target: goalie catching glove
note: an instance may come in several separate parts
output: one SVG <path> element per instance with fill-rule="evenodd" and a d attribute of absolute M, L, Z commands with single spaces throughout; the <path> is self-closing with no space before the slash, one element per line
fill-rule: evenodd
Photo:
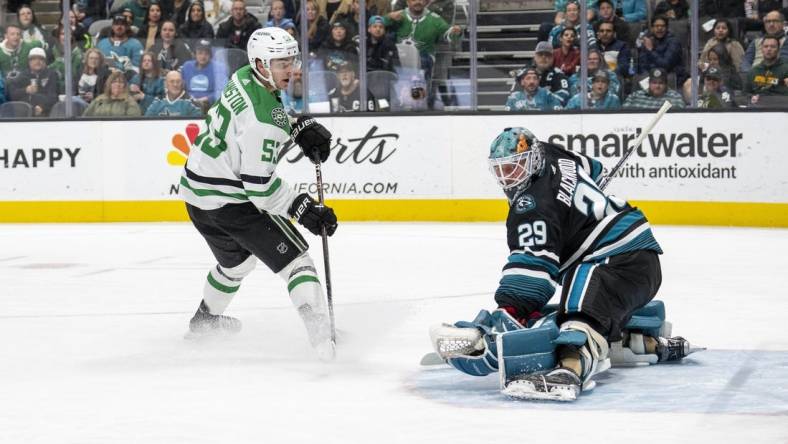
<path fill-rule="evenodd" d="M 289 214 L 312 233 L 320 236 L 322 227 L 326 229 L 326 233 L 329 237 L 336 231 L 337 225 L 337 219 L 334 211 L 330 207 L 318 205 L 316 201 L 306 193 L 297 196 L 289 210 Z"/>
<path fill-rule="evenodd" d="M 316 121 L 313 117 L 304 115 L 298 118 L 292 130 L 291 135 L 293 140 L 302 150 L 305 156 L 309 158 L 313 163 L 317 164 L 326 161 L 330 153 L 331 133 L 322 125 Z"/>

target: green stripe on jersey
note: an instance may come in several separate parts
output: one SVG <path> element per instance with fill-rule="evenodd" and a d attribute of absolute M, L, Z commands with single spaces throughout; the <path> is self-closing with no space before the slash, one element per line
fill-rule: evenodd
<path fill-rule="evenodd" d="M 305 282 L 314 282 L 319 283 L 319 279 L 315 276 L 309 275 L 306 275 L 295 278 L 288 284 L 288 292 L 290 292 L 297 286 Z"/>
<path fill-rule="evenodd" d="M 195 195 L 203 197 L 204 196 L 219 196 L 231 198 L 244 201 L 246 201 L 249 199 L 245 193 L 226 193 L 218 190 L 204 189 L 200 189 L 192 187 L 188 180 L 184 177 L 181 177 L 180 184 L 194 193 Z"/>
<path fill-rule="evenodd" d="M 240 286 L 227 286 L 220 283 L 209 273 L 207 277 L 207 280 L 211 286 L 220 291 L 226 293 L 233 293 L 237 292 Z"/>
<path fill-rule="evenodd" d="M 291 130 L 290 124 L 281 102 L 278 97 L 278 92 L 272 93 L 258 83 L 255 79 L 250 65 L 247 65 L 237 71 L 236 74 L 239 82 L 250 101 L 256 117 L 259 122 L 269 124 L 279 128 L 289 134 Z M 274 120 L 275 114 L 279 119 L 279 123 Z"/>
<path fill-rule="evenodd" d="M 246 195 L 252 197 L 267 197 L 274 193 L 281 185 L 281 181 L 278 177 L 265 191 L 260 192 L 258 191 L 246 190 Z"/>

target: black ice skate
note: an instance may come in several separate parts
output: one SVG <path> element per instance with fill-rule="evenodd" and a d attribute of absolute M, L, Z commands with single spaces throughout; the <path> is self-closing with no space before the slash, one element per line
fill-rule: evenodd
<path fill-rule="evenodd" d="M 564 401 L 572 401 L 576 400 L 582 390 L 582 382 L 576 373 L 569 369 L 561 367 L 559 367 L 549 372 L 523 375 L 518 376 L 507 382 L 505 388 L 501 391 L 506 395 L 516 399 L 533 400 Z"/>
<path fill-rule="evenodd" d="M 190 334 L 187 334 L 187 338 L 191 338 L 212 335 L 222 335 L 238 333 L 241 329 L 242 325 L 239 319 L 224 315 L 214 315 L 210 313 L 208 308 L 204 301 L 202 301 L 195 315 L 191 318 L 189 326 Z"/>

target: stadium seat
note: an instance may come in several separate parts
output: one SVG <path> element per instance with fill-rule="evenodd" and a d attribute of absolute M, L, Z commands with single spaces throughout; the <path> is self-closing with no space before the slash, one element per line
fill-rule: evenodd
<path fill-rule="evenodd" d="M 10 101 L 4 103 L 0 105 L 0 118 L 21 118 L 32 117 L 33 111 L 31 105 L 25 102 L 14 101 Z"/>

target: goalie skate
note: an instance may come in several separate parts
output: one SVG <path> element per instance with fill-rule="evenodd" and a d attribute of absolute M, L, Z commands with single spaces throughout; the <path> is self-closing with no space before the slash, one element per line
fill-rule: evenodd
<path fill-rule="evenodd" d="M 430 335 L 433 346 L 438 356 L 444 360 L 456 357 L 477 355 L 484 350 L 485 346 L 482 332 L 476 328 L 463 328 L 444 323 L 430 328 Z"/>
<path fill-rule="evenodd" d="M 583 389 L 581 380 L 573 371 L 560 367 L 547 373 L 541 373 L 518 376 L 507 383 L 502 393 L 515 399 L 555 401 L 568 402 L 575 401 Z M 591 390 L 595 386 L 592 381 L 585 390 Z"/>

